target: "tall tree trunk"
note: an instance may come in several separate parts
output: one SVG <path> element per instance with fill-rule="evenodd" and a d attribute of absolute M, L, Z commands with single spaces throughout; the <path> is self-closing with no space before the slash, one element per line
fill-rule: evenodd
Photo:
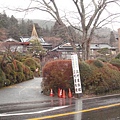
<path fill-rule="evenodd" d="M 91 41 L 87 40 L 86 45 L 86 60 L 90 59 L 90 42 Z"/>

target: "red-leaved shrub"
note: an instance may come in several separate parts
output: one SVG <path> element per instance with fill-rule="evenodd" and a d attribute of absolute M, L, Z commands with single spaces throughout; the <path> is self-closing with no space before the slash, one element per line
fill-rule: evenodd
<path fill-rule="evenodd" d="M 47 94 L 47 90 L 50 90 L 51 88 L 55 91 L 53 92 L 57 92 L 58 88 L 66 89 L 71 88 L 72 85 L 73 87 L 72 71 L 72 67 L 71 60 L 57 60 L 49 62 L 44 66 L 43 71 L 43 82 L 42 84 L 43 90 L 45 93 L 46 94 Z"/>

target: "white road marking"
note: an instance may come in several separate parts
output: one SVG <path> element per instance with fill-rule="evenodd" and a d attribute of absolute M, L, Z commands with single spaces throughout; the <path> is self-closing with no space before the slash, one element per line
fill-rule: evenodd
<path fill-rule="evenodd" d="M 45 110 L 33 112 L 21 113 L 13 113 L 9 114 L 5 113 L 0 114 L 0 117 L 11 116 L 17 116 L 22 115 L 35 114 L 47 112 L 52 111 L 59 109 L 65 108 L 69 106 L 58 106 L 60 107 L 55 107 Z"/>
<path fill-rule="evenodd" d="M 25 90 L 27 88 L 23 88 L 20 92 L 19 90 L 19 94 L 20 96 L 21 92 Z"/>

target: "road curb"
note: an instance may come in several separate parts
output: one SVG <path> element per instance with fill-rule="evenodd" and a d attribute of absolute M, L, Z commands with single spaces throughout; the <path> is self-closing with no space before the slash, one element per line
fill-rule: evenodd
<path fill-rule="evenodd" d="M 83 96 L 82 100 L 85 101 L 89 101 L 97 99 L 101 100 L 104 99 L 117 98 L 117 97 L 120 98 L 120 94 L 114 94 L 112 95 L 99 96 L 95 97 L 85 98 Z"/>

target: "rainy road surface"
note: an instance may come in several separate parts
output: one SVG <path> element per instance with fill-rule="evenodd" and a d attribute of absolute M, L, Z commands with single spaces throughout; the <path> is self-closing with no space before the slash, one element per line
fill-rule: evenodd
<path fill-rule="evenodd" d="M 120 95 L 107 96 L 103 97 L 89 98 L 85 98 L 83 97 L 78 99 L 76 98 L 65 98 L 67 99 L 62 98 L 46 96 L 42 94 L 41 95 L 41 90 L 40 86 L 41 78 L 36 78 L 33 80 L 27 81 L 19 84 L 8 87 L 1 89 L 0 90 L 0 120 L 120 120 Z"/>

